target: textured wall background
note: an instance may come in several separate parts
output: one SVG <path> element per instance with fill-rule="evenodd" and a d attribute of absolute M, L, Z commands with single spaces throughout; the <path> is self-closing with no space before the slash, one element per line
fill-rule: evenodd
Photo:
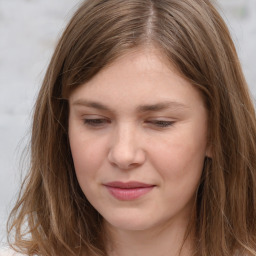
<path fill-rule="evenodd" d="M 33 104 L 38 90 L 57 39 L 68 20 L 81 0 L 0 0 L 0 247 L 5 245 L 5 227 L 7 216 L 16 197 L 20 183 L 20 175 L 19 161 L 22 150 L 27 143 L 30 131 L 30 121 Z M 256 54 L 256 0 L 220 0 L 219 4 L 222 14 L 227 21 L 234 39 L 243 67 L 248 82 L 255 99 L 256 97 L 256 70 L 255 66 Z"/>

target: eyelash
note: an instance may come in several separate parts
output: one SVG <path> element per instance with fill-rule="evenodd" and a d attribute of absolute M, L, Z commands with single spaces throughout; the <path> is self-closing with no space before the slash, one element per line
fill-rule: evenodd
<path fill-rule="evenodd" d="M 84 124 L 91 127 L 100 127 L 106 124 L 110 123 L 110 121 L 106 119 L 100 119 L 95 118 L 97 119 L 84 119 Z M 146 121 L 145 123 L 156 126 L 156 127 L 161 128 L 166 128 L 171 126 L 176 122 L 172 121 L 158 120 L 153 120 L 151 121 Z"/>
<path fill-rule="evenodd" d="M 95 119 L 84 119 L 84 124 L 88 125 L 89 126 L 95 127 L 99 127 L 107 123 L 109 123 L 111 122 L 106 119 L 99 119 L 101 118 L 97 119 L 97 118 Z"/>
<path fill-rule="evenodd" d="M 175 122 L 173 121 L 157 120 L 151 120 L 153 121 L 149 121 L 145 122 L 156 126 L 160 128 L 164 128 L 172 126 Z"/>

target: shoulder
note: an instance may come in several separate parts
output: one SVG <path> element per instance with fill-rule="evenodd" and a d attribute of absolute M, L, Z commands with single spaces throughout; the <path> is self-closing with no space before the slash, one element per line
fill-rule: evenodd
<path fill-rule="evenodd" d="M 7 247 L 2 247 L 4 248 L 0 248 L 0 256 L 26 256 L 23 254 L 18 253 L 11 249 Z"/>

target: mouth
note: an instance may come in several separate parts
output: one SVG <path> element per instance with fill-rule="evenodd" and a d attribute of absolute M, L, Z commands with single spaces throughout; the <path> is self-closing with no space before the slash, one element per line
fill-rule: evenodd
<path fill-rule="evenodd" d="M 114 181 L 115 182 L 110 182 L 103 185 L 108 189 L 108 190 L 110 194 L 116 198 L 116 199 L 124 201 L 128 201 L 137 199 L 150 192 L 156 185 L 148 184 L 135 181 L 130 182 L 126 182 Z"/>

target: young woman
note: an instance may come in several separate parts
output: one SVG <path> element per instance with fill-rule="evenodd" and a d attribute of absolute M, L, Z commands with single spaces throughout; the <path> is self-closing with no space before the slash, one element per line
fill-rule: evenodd
<path fill-rule="evenodd" d="M 165 256 L 256 255 L 256 123 L 255 112 L 232 40 L 224 22 L 209 0 L 86 0 L 75 14 L 61 37 L 51 61 L 36 103 L 31 142 L 31 167 L 9 221 L 9 233 L 15 232 L 14 241 L 9 241 L 15 249 L 29 255 L 55 256 L 59 255 L 104 256 L 143 256 L 160 255 Z"/>

